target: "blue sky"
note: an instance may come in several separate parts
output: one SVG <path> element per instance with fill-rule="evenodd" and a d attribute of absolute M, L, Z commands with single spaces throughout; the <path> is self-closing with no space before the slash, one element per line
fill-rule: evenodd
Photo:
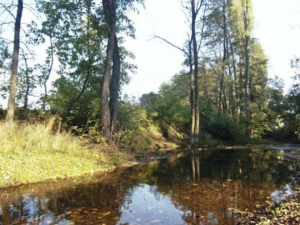
<path fill-rule="evenodd" d="M 135 54 L 136 58 L 134 61 L 138 67 L 137 74 L 133 75 L 131 82 L 128 86 L 124 87 L 124 92 L 130 95 L 135 95 L 139 96 L 144 93 L 148 93 L 152 91 L 158 91 L 159 87 L 163 82 L 167 82 L 174 74 L 179 72 L 182 68 L 181 64 L 184 59 L 183 54 L 178 50 L 171 47 L 159 40 L 150 38 L 155 34 L 163 37 L 181 47 L 187 38 L 188 28 L 188 24 L 185 23 L 186 19 L 182 9 L 180 0 L 147 0 L 145 9 L 141 9 L 138 15 L 134 14 L 130 16 L 135 23 L 136 31 L 136 40 L 128 40 L 125 46 Z M 290 61 L 296 55 L 300 56 L 300 0 L 252 0 L 254 9 L 255 25 L 253 36 L 258 38 L 269 60 L 269 64 L 268 69 L 270 78 L 277 75 L 286 81 L 286 91 L 291 84 L 291 78 L 295 72 L 290 67 Z"/>

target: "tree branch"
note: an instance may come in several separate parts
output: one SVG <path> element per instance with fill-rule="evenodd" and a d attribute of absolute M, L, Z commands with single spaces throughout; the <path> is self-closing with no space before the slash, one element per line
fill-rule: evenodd
<path fill-rule="evenodd" d="M 175 48 L 179 50 L 185 54 L 187 57 L 189 55 L 188 52 L 187 52 L 182 48 L 179 47 L 167 40 L 159 36 L 155 35 L 154 34 L 153 38 L 156 38 L 161 40 L 165 42 Z"/>

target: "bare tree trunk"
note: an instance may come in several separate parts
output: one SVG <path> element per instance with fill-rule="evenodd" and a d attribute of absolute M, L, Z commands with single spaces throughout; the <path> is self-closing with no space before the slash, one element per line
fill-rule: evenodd
<path fill-rule="evenodd" d="M 113 57 L 113 69 L 112 78 L 110 86 L 110 99 L 109 106 L 110 104 L 111 122 L 111 132 L 113 132 L 115 128 L 115 126 L 118 110 L 119 89 L 120 85 L 120 78 L 121 68 L 120 55 L 117 37 L 115 34 L 114 50 Z"/>
<path fill-rule="evenodd" d="M 244 97 L 243 88 L 243 73 L 242 69 L 243 70 L 242 66 L 239 66 L 239 89 L 238 93 L 239 97 L 239 113 L 238 111 L 240 118 L 241 118 L 244 112 L 244 104 L 242 104 L 243 102 Z M 239 65 L 242 65 L 243 64 L 242 59 L 243 58 L 239 58 Z"/>
<path fill-rule="evenodd" d="M 193 57 L 192 44 L 193 42 L 192 37 L 190 41 L 189 39 L 188 46 L 188 51 L 186 51 L 183 49 L 173 44 L 167 40 L 161 37 L 155 35 L 154 38 L 157 38 L 162 40 L 173 47 L 180 50 L 181 51 L 188 57 L 189 65 L 190 86 L 190 96 L 191 116 L 191 120 L 190 139 L 190 143 L 192 148 L 195 144 L 195 132 L 196 120 L 195 95 L 195 79 L 193 71 Z"/>
<path fill-rule="evenodd" d="M 232 64 L 233 72 L 233 76 L 234 82 L 233 80 L 232 95 L 232 114 L 235 115 L 236 113 L 237 104 L 238 96 L 238 91 L 237 86 L 238 88 L 237 79 L 236 63 L 235 59 L 233 45 L 231 41 L 231 40 L 229 41 L 231 52 Z"/>
<path fill-rule="evenodd" d="M 190 143 L 193 148 L 195 141 L 195 92 L 194 94 L 195 89 L 195 85 L 193 71 L 192 54 L 192 41 L 193 40 L 189 41 L 189 55 L 188 53 L 189 59 L 189 66 L 190 84 L 190 96 L 191 114 L 191 124 L 190 139 Z"/>
<path fill-rule="evenodd" d="M 114 0 L 102 0 L 108 32 L 108 39 L 106 55 L 105 69 L 103 77 L 102 89 L 101 98 L 101 123 L 103 134 L 106 139 L 109 139 L 111 136 L 111 130 L 110 132 L 111 124 L 111 119 L 109 103 L 109 94 L 110 78 L 110 74 L 112 67 L 114 47 L 115 43 L 116 27 L 116 15 L 115 8 L 116 4 Z"/>
<path fill-rule="evenodd" d="M 26 89 L 24 99 L 24 104 L 23 109 L 26 110 L 28 109 L 28 100 L 30 89 L 30 83 L 29 74 L 29 70 L 27 62 L 27 59 L 25 54 L 23 51 L 23 57 L 25 64 L 26 69 L 25 72 L 26 85 Z"/>
<path fill-rule="evenodd" d="M 15 105 L 15 100 L 17 88 L 17 84 L 18 80 L 17 78 L 18 68 L 19 55 L 20 43 L 20 36 L 21 22 L 23 7 L 23 0 L 18 0 L 18 5 L 17 14 L 15 22 L 14 39 L 14 46 L 12 64 L 12 72 L 10 80 L 10 89 L 8 103 L 6 118 L 6 121 L 11 122 L 13 122 L 14 117 Z"/>
<path fill-rule="evenodd" d="M 223 107 L 223 111 L 225 110 L 226 100 L 225 101 L 224 86 L 224 79 L 226 67 L 227 53 L 226 38 L 227 40 L 227 31 L 226 12 L 226 4 L 225 0 L 223 0 L 222 12 L 223 22 L 223 49 L 222 68 L 222 72 L 220 81 L 219 100 L 218 120 L 219 124 L 220 123 L 221 115 L 221 107 L 222 99 L 223 99 L 222 95 L 224 96 Z"/>
<path fill-rule="evenodd" d="M 52 71 L 54 60 L 54 48 L 52 39 L 52 35 L 50 33 L 49 36 L 50 40 L 51 54 L 51 59 L 48 71 L 48 73 L 43 83 L 44 89 L 44 97 L 48 97 L 47 85 L 47 81 L 48 81 Z M 44 99 L 43 104 L 43 109 L 45 112 L 46 108 L 46 103 Z"/>
<path fill-rule="evenodd" d="M 249 26 L 249 18 L 248 5 L 248 1 L 246 1 L 246 3 L 244 15 L 244 20 L 245 38 L 244 42 L 245 60 L 245 81 L 244 85 L 245 95 L 245 110 L 247 125 L 246 135 L 250 135 L 250 116 L 249 97 L 249 64 L 250 44 L 250 36 L 248 32 Z"/>
<path fill-rule="evenodd" d="M 195 144 L 199 143 L 200 141 L 200 117 L 199 98 L 199 83 L 198 64 L 198 47 L 196 35 L 196 21 L 197 13 L 195 4 L 195 0 L 191 0 L 192 18 L 192 40 L 193 46 L 194 66 L 194 81 L 195 85 L 194 88 L 194 100 L 195 100 L 194 104 L 195 116 L 195 127 L 194 131 L 195 139 Z"/>

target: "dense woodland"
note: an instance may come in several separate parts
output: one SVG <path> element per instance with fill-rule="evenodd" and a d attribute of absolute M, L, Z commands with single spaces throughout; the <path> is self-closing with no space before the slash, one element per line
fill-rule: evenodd
<path fill-rule="evenodd" d="M 254 18 L 251 0 L 182 0 L 190 31 L 189 38 L 180 46 L 173 45 L 171 40 L 166 40 L 162 37 L 154 36 L 185 54 L 184 68 L 173 76 L 169 82 L 162 84 L 158 93 L 143 94 L 139 99 L 132 99 L 122 94 L 122 87 L 130 82 L 130 74 L 134 73 L 137 65 L 131 63 L 133 54 L 123 46 L 126 36 L 134 37 L 134 22 L 127 16 L 133 11 L 143 10 L 144 0 L 83 0 L 0 0 L 0 98 L 9 100 L 7 109 L 0 108 L 0 116 L 9 123 L 15 120 L 30 122 L 42 122 L 55 115 L 64 130 L 88 137 L 93 141 L 100 142 L 108 140 L 138 148 L 147 148 L 156 140 L 164 138 L 183 143 L 194 145 L 204 144 L 216 140 L 234 143 L 247 144 L 250 139 L 268 138 L 285 142 L 300 142 L 300 89 L 299 58 L 291 59 L 291 65 L 295 70 L 294 84 L 285 95 L 283 91 L 284 83 L 280 78 L 269 79 L 267 71 L 268 61 L 258 40 L 252 37 Z M 44 63 L 37 62 L 41 55 L 45 55 Z M 23 15 L 32 15 L 32 21 L 23 22 L 29 18 Z M 57 78 L 52 84 L 48 83 L 53 77 Z M 44 53 L 38 50 L 46 48 Z M 54 70 L 54 63 L 58 64 Z"/>

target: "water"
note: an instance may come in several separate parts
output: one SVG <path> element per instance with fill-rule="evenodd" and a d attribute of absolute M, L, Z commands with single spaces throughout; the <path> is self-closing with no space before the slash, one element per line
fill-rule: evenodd
<path fill-rule="evenodd" d="M 0 190 L 0 224 L 101 224 L 105 225 L 116 224 L 122 225 L 133 224 L 162 224 L 166 225 L 187 224 L 234 224 L 237 219 L 235 212 L 251 211 L 260 206 L 270 204 L 277 193 L 284 194 L 284 190 L 291 192 L 299 188 L 300 180 L 300 163 L 286 158 L 283 151 L 273 150 L 264 151 L 252 150 L 216 150 L 214 151 L 202 151 L 196 156 L 177 154 L 168 159 L 148 163 L 125 169 L 119 169 L 111 173 L 81 178 L 61 180 L 55 182 L 51 182 Z"/>

